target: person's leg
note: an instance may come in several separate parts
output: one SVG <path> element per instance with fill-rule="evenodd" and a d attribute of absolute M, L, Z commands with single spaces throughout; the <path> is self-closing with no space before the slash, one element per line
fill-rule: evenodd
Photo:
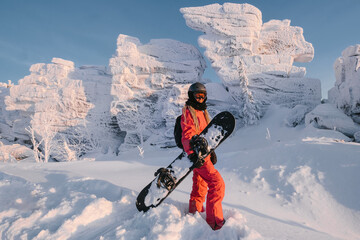
<path fill-rule="evenodd" d="M 207 183 L 206 183 L 198 173 L 198 169 L 194 169 L 193 174 L 193 184 L 192 191 L 190 195 L 189 206 L 189 212 L 192 213 L 199 212 L 203 212 L 204 210 L 203 204 L 205 201 L 206 196 L 208 189 Z"/>
<path fill-rule="evenodd" d="M 225 191 L 225 184 L 219 172 L 215 169 L 213 165 L 210 161 L 206 161 L 204 165 L 200 168 L 199 168 L 197 172 L 207 184 L 209 189 L 208 191 L 206 203 L 206 220 L 211 227 L 215 230 L 219 229 L 223 226 L 224 222 L 222 206 L 222 201 L 224 197 Z"/>

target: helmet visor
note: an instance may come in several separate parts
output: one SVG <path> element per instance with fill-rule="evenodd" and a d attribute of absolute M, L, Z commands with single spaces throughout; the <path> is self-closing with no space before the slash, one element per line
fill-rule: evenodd
<path fill-rule="evenodd" d="M 194 98 L 197 100 L 204 100 L 206 97 L 207 96 L 203 93 L 197 92 L 199 93 L 194 93 Z"/>

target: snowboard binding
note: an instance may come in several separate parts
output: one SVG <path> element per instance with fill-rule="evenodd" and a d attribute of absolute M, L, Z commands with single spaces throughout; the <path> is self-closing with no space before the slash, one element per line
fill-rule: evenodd
<path fill-rule="evenodd" d="M 176 180 L 177 179 L 173 177 L 169 169 L 165 168 L 159 168 L 155 173 L 154 175 L 157 176 L 159 175 L 157 182 L 157 186 L 158 188 L 163 187 L 170 191 L 175 188 Z"/>
<path fill-rule="evenodd" d="M 209 151 L 208 147 L 208 143 L 206 139 L 203 137 L 197 136 L 199 135 L 194 135 L 190 141 L 190 146 L 191 144 L 192 148 L 199 156 L 204 155 Z"/>

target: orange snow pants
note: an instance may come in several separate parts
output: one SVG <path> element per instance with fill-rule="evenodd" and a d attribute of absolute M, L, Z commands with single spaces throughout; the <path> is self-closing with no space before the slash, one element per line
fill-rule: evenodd
<path fill-rule="evenodd" d="M 194 169 L 193 174 L 193 185 L 189 203 L 189 213 L 204 212 L 203 204 L 206 197 L 206 220 L 209 225 L 215 230 L 219 229 L 223 226 L 224 222 L 222 207 L 222 201 L 224 197 L 225 191 L 225 184 L 220 174 L 214 167 L 210 159 L 207 159 L 202 167 Z"/>

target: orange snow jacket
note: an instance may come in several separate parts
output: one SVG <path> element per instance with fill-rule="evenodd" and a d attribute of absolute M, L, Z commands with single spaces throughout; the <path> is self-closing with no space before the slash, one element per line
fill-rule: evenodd
<path fill-rule="evenodd" d="M 207 126 L 210 121 L 210 119 L 207 111 L 197 110 L 191 107 L 186 105 L 183 109 L 183 113 L 181 117 L 182 138 L 182 142 L 184 149 L 184 150 L 188 155 L 194 152 L 191 148 L 190 143 L 191 138 L 195 135 L 197 135 L 201 133 L 203 129 Z"/>

